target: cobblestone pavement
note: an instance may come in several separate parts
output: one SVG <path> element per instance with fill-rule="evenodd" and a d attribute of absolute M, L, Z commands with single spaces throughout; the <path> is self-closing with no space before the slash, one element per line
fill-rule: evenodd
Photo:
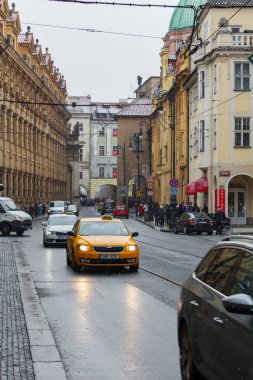
<path fill-rule="evenodd" d="M 11 242 L 0 242 L 0 331 L 0 380 L 17 380 L 22 379 L 31 380 L 35 379 L 26 324 L 21 296 L 15 257 Z"/>

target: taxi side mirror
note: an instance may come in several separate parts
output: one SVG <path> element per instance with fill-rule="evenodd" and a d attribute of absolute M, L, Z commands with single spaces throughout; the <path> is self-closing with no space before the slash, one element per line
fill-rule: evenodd
<path fill-rule="evenodd" d="M 139 233 L 137 232 L 133 232 L 131 235 L 131 237 L 135 237 L 139 235 Z"/>
<path fill-rule="evenodd" d="M 68 231 L 67 234 L 69 236 L 75 236 L 75 233 L 72 231 Z"/>

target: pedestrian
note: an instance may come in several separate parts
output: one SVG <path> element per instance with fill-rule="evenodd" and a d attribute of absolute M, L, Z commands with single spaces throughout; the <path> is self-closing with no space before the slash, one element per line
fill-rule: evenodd
<path fill-rule="evenodd" d="M 216 235 L 220 234 L 221 236 L 222 232 L 223 226 L 226 219 L 225 213 L 222 210 L 220 206 L 219 206 L 215 214 L 214 219 L 216 223 Z"/>
<path fill-rule="evenodd" d="M 208 208 L 206 204 L 204 204 L 204 207 L 202 209 L 202 213 L 208 214 Z"/>
<path fill-rule="evenodd" d="M 196 202 L 195 201 L 193 208 L 193 210 L 191 211 L 196 212 L 200 212 L 200 208 L 198 206 Z"/>
<path fill-rule="evenodd" d="M 163 227 L 164 225 L 164 220 L 165 216 L 164 209 L 164 205 L 163 203 L 159 210 L 158 222 L 158 226 Z"/>

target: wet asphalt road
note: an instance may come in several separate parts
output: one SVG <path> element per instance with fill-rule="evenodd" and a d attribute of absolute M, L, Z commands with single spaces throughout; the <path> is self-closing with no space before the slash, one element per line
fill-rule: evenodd
<path fill-rule="evenodd" d="M 12 238 L 19 241 L 24 252 L 44 311 L 58 347 L 69 380 L 119 380 L 123 379 L 154 380 L 180 380 L 176 327 L 176 308 L 180 287 L 142 270 L 137 273 L 131 273 L 126 269 L 119 272 L 111 270 L 85 270 L 78 274 L 66 266 L 65 247 L 44 248 L 42 242 L 42 230 L 41 221 L 35 221 L 33 230 L 21 237 L 13 236 Z M 141 234 L 136 238 L 141 248 L 141 267 L 167 278 L 180 283 L 188 276 L 208 249 L 217 239 L 216 237 L 175 235 L 157 231 L 130 218 L 126 223 L 131 231 L 137 231 Z M 93 208 L 82 208 L 80 216 L 98 216 Z"/>

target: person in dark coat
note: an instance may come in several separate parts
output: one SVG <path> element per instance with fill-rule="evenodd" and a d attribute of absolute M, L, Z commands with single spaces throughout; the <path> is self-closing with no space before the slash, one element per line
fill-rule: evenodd
<path fill-rule="evenodd" d="M 222 211 L 220 207 L 218 207 L 214 217 L 214 219 L 216 223 L 216 235 L 220 234 L 221 236 L 222 232 L 223 226 L 226 219 L 225 213 Z"/>
<path fill-rule="evenodd" d="M 206 204 L 204 204 L 204 207 L 202 209 L 202 213 L 208 214 L 208 208 Z"/>

